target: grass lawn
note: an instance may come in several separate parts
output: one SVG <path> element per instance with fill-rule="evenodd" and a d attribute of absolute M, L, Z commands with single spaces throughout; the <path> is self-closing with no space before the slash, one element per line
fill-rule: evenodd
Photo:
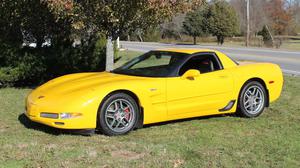
<path fill-rule="evenodd" d="M 285 42 L 284 41 L 281 47 L 279 48 L 285 49 L 296 50 L 300 50 L 300 40 L 289 40 Z"/>
<path fill-rule="evenodd" d="M 300 49 L 300 41 L 299 39 L 295 39 L 293 40 L 286 40 L 282 41 L 282 44 L 279 49 L 288 50 L 292 50 L 299 51 Z M 227 41 L 225 38 L 225 43 L 221 46 L 228 47 L 246 47 L 244 41 L 231 41 L 227 39 Z M 193 42 L 191 41 L 186 41 L 182 42 L 174 40 L 162 40 L 161 42 L 169 43 L 184 44 L 193 44 Z M 198 45 L 209 46 L 218 46 L 217 42 L 208 42 L 198 41 L 197 43 Z M 251 43 L 250 47 L 254 47 L 272 49 L 277 49 L 274 47 L 275 48 L 270 48 L 263 46 L 259 47 L 259 42 L 255 41 L 251 41 Z"/>
<path fill-rule="evenodd" d="M 88 136 L 75 135 L 28 121 L 22 114 L 24 110 L 24 99 L 31 89 L 24 89 L 10 88 L 0 89 L 0 167 L 106 167 L 230 167 L 300 167 L 300 78 L 292 77 L 285 77 L 285 86 L 280 100 L 272 104 L 260 117 L 253 119 L 248 119 L 230 116 L 206 117 L 149 126 L 132 132 L 125 136 L 109 137 L 99 134 Z"/>

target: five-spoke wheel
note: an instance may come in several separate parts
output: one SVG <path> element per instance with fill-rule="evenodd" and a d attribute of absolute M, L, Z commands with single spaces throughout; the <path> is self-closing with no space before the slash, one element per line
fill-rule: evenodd
<path fill-rule="evenodd" d="M 108 125 L 110 129 L 116 132 L 121 132 L 124 130 L 125 130 L 130 127 L 133 123 L 135 116 L 133 105 L 128 101 L 124 99 L 114 99 L 107 108 L 105 112 L 105 121 L 107 125 Z"/>
<path fill-rule="evenodd" d="M 266 91 L 265 87 L 260 83 L 256 81 L 252 81 L 250 82 L 249 82 L 243 87 L 239 97 L 239 102 L 238 106 L 239 106 L 238 110 L 239 114 L 245 117 L 256 117 L 260 115 L 263 111 L 266 105 L 267 98 Z"/>
<path fill-rule="evenodd" d="M 99 128 L 104 134 L 109 135 L 117 135 L 124 134 L 130 131 L 136 126 L 139 116 L 139 109 L 137 104 L 135 100 L 130 96 L 126 94 L 122 93 L 118 93 L 111 95 L 106 99 L 103 102 L 98 115 L 98 121 Z"/>

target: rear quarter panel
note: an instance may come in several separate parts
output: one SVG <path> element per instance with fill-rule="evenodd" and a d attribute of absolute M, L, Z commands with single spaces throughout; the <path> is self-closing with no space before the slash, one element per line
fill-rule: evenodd
<path fill-rule="evenodd" d="M 237 98 L 237 100 L 240 92 L 240 91 L 245 83 L 249 80 L 254 79 L 259 79 L 263 80 L 265 84 L 269 94 L 269 102 L 272 102 L 279 98 L 280 95 L 282 90 L 283 82 L 283 77 L 282 72 L 279 66 L 275 64 L 269 63 L 253 63 L 255 64 L 240 65 L 235 67 L 229 68 L 228 69 L 233 75 L 235 83 L 235 91 Z"/>

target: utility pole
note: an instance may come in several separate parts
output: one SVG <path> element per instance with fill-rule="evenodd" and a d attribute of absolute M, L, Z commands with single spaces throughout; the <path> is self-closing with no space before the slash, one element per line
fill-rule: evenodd
<path fill-rule="evenodd" d="M 112 29 L 114 28 L 112 26 L 110 31 L 107 35 L 106 52 L 106 65 L 105 70 L 108 71 L 112 71 L 114 68 L 114 53 L 113 40 L 116 40 L 115 36 L 118 35 L 117 33 L 119 30 Z M 119 20 L 118 19 L 114 19 L 110 21 L 113 23 L 111 24 L 118 24 L 119 22 Z"/>
<path fill-rule="evenodd" d="M 106 50 L 106 66 L 105 70 L 108 71 L 109 71 L 113 70 L 114 60 L 114 53 L 113 46 L 112 37 L 110 36 L 109 35 L 107 39 Z"/>
<path fill-rule="evenodd" d="M 247 15 L 246 13 L 247 17 L 247 31 L 246 44 L 247 48 L 249 46 L 250 36 L 250 0 L 246 0 L 247 6 Z"/>

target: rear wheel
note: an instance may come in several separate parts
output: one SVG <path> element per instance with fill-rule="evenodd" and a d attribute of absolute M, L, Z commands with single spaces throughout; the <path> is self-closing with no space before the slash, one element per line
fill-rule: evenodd
<path fill-rule="evenodd" d="M 130 96 L 126 94 L 122 93 L 118 93 L 111 95 L 107 98 L 103 102 L 99 112 L 98 113 L 98 121 L 99 129 L 106 135 L 112 136 L 113 135 L 120 135 L 125 134 L 129 132 L 136 126 L 139 116 L 139 109 L 137 104 L 135 100 Z"/>
<path fill-rule="evenodd" d="M 263 111 L 266 106 L 267 102 L 267 96 L 265 87 L 260 83 L 256 81 L 253 81 L 249 82 L 243 87 L 239 96 L 238 111 L 238 112 L 241 116 L 250 118 L 259 116 Z"/>

